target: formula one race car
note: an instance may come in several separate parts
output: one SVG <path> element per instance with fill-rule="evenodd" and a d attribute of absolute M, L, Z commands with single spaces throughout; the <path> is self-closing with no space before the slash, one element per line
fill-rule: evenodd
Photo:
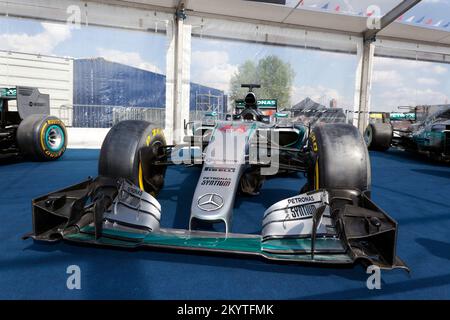
<path fill-rule="evenodd" d="M 117 124 L 110 130 L 102 145 L 99 162 L 99 176 L 33 200 L 33 232 L 27 236 L 39 241 L 57 241 L 63 239 L 70 241 L 121 247 L 156 247 L 261 256 L 271 260 L 314 263 L 351 264 L 358 262 L 377 265 L 383 268 L 407 268 L 396 254 L 397 223 L 378 207 L 370 198 L 371 176 L 369 156 L 365 143 L 357 128 L 346 124 L 322 124 L 311 129 L 300 123 L 291 123 L 284 114 L 275 112 L 270 116 L 264 115 L 258 107 L 258 101 L 252 89 L 256 85 L 243 85 L 250 88 L 245 98 L 245 107 L 224 121 L 217 120 L 212 112 L 204 121 L 186 125 L 185 130 L 192 129 L 182 145 L 167 145 L 162 130 L 145 121 L 124 121 Z M 286 171 L 306 173 L 308 178 L 301 191 L 270 206 L 261 216 L 261 235 L 232 233 L 233 206 L 236 196 L 241 194 L 256 195 L 266 178 Z M 198 166 L 203 167 L 192 199 L 190 216 L 185 218 L 189 225 L 189 230 L 164 228 L 159 225 L 164 210 L 157 199 L 157 194 L 163 186 L 166 168 L 171 165 Z M 207 231 L 202 226 L 219 222 L 225 225 L 225 232 Z"/>
<path fill-rule="evenodd" d="M 389 120 L 384 123 L 373 123 L 369 125 L 365 132 L 365 139 L 370 149 L 385 151 L 391 146 L 398 147 L 407 151 L 423 153 L 436 160 L 450 161 L 450 105 L 441 106 L 416 107 L 414 113 L 394 113 L 389 116 Z"/>
<path fill-rule="evenodd" d="M 11 88 L 0 88 L 0 158 L 15 156 L 24 156 L 32 160 L 40 161 L 45 160 L 53 160 L 61 157 L 66 149 L 67 143 L 67 135 L 65 127 L 62 121 L 55 117 L 50 115 L 49 95 L 41 94 L 37 88 L 27 87 L 22 86 Z M 13 109 L 9 102 L 16 100 L 16 110 Z"/>

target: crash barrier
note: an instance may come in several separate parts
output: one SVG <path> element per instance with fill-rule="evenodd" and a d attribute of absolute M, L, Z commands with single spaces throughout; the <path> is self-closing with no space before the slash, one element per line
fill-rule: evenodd
<path fill-rule="evenodd" d="M 60 108 L 59 117 L 65 122 L 67 126 L 86 128 L 110 128 L 117 123 L 124 120 L 140 120 L 151 121 L 159 126 L 164 126 L 165 120 L 165 109 L 163 108 L 126 107 L 122 106 L 94 105 L 65 105 Z"/>
<path fill-rule="evenodd" d="M 159 108 L 128 107 L 116 106 L 86 105 L 64 105 L 59 108 L 58 117 L 63 120 L 66 125 L 70 139 L 68 139 L 68 148 L 95 148 L 100 148 L 105 137 L 111 127 L 121 121 L 126 120 L 143 120 L 153 122 L 157 127 L 165 128 L 165 109 Z M 196 121 L 204 119 L 211 111 L 190 111 L 190 121 Z M 221 120 L 226 118 L 226 113 L 214 113 L 214 117 Z"/>
<path fill-rule="evenodd" d="M 121 121 L 126 120 L 142 120 L 151 122 L 160 127 L 165 127 L 165 108 L 159 108 L 131 107 L 100 105 L 64 105 L 60 107 L 58 117 L 63 120 L 68 127 L 85 128 L 109 128 Z M 189 117 L 190 121 L 196 121 L 204 119 L 206 115 L 211 115 L 212 111 L 196 110 L 192 110 Z M 225 120 L 226 114 L 224 113 L 214 112 L 214 117 L 219 120 Z"/>
<path fill-rule="evenodd" d="M 151 122 L 160 127 L 165 127 L 165 108 L 130 107 L 101 105 L 64 105 L 59 108 L 59 112 L 55 115 L 59 117 L 68 127 L 89 128 L 109 128 L 121 121 L 126 120 L 142 120 Z M 332 109 L 326 108 L 326 116 L 322 110 L 304 110 L 300 112 L 283 112 L 292 118 L 318 118 L 325 122 L 341 122 L 352 123 L 354 118 L 357 114 L 352 111 L 344 110 L 335 114 Z M 218 120 L 226 120 L 227 113 L 205 110 L 191 110 L 189 116 L 189 121 L 200 121 L 206 118 L 214 118 Z"/>
<path fill-rule="evenodd" d="M 226 113 L 215 112 L 199 110 L 195 110 L 197 111 L 190 111 L 190 121 L 200 121 L 209 115 L 214 117 L 219 120 L 226 120 Z"/>

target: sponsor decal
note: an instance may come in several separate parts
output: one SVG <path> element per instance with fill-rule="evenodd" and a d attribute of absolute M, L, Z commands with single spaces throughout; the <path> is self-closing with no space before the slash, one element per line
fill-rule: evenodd
<path fill-rule="evenodd" d="M 34 102 L 34 103 L 30 101 L 29 104 L 30 107 L 39 107 L 46 106 L 46 104 L 44 103 Z"/>
<path fill-rule="evenodd" d="M 277 99 L 259 99 L 261 100 L 257 100 L 257 106 L 260 107 L 264 108 L 265 107 L 273 107 L 273 108 L 277 107 Z M 245 107 L 245 101 L 241 100 L 239 100 L 235 102 L 237 108 L 241 109 Z"/>
<path fill-rule="evenodd" d="M 269 106 L 273 107 L 277 106 L 277 100 L 273 99 L 260 99 L 262 100 L 258 100 L 257 103 L 258 106 Z"/>
<path fill-rule="evenodd" d="M 303 206 L 305 205 L 301 205 L 299 206 L 291 207 L 290 210 L 290 217 L 294 219 L 299 218 L 307 217 L 311 217 L 315 211 L 316 210 L 315 206 L 311 205 Z"/>
<path fill-rule="evenodd" d="M 226 187 L 230 186 L 231 182 L 231 180 L 230 178 L 212 177 L 203 177 L 201 184 L 203 186 L 213 186 Z"/>
<path fill-rule="evenodd" d="M 235 168 L 218 167 L 205 167 L 204 171 L 217 172 L 235 172 Z"/>
<path fill-rule="evenodd" d="M 287 199 L 289 205 L 302 204 L 312 202 L 316 201 L 314 200 L 316 199 L 312 196 L 301 196 L 303 197 L 299 197 Z"/>
<path fill-rule="evenodd" d="M 1 89 L 0 94 L 0 96 L 11 97 L 13 97 L 17 95 L 17 93 L 16 88 L 3 88 L 5 89 Z"/>
<path fill-rule="evenodd" d="M 390 113 L 390 119 L 393 120 L 415 120 L 415 113 Z"/>
<path fill-rule="evenodd" d="M 219 209 L 223 206 L 224 202 L 223 198 L 219 195 L 214 193 L 209 193 L 199 197 L 197 202 L 197 206 L 201 209 L 205 211 L 214 211 Z"/>

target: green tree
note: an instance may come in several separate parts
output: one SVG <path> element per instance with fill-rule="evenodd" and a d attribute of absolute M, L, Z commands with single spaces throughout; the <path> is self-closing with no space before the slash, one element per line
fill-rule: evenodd
<path fill-rule="evenodd" d="M 279 107 L 286 107 L 290 105 L 291 89 L 295 73 L 290 63 L 283 61 L 275 55 L 271 55 L 259 60 L 257 64 L 252 61 L 248 60 L 238 67 L 238 71 L 233 76 L 230 81 L 230 96 L 231 100 L 242 99 L 245 95 L 247 89 L 239 87 L 245 83 L 251 83 L 260 84 L 261 88 L 255 90 L 256 94 L 259 99 L 277 99 Z"/>

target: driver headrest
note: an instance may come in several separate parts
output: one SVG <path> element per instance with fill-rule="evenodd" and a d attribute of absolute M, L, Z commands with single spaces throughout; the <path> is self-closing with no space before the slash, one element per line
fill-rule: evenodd
<path fill-rule="evenodd" d="M 247 106 L 252 106 L 252 107 L 256 106 L 257 103 L 256 96 L 253 92 L 248 92 L 246 96 L 244 101 Z"/>

